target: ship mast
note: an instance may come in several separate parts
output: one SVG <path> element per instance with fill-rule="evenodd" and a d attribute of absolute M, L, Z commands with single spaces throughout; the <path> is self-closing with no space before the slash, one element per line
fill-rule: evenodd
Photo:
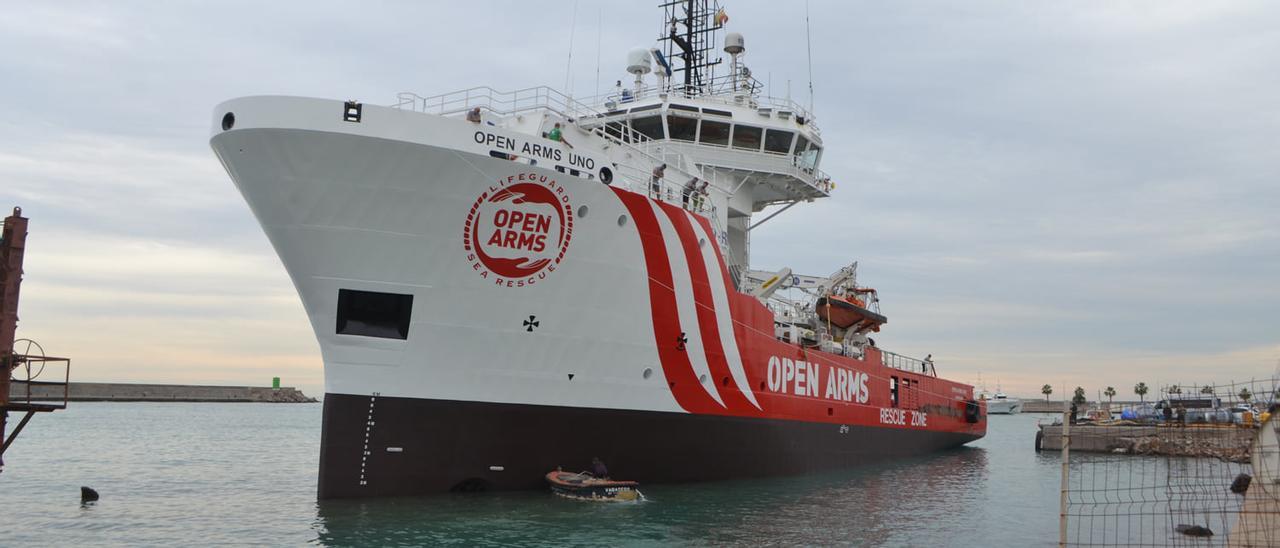
<path fill-rule="evenodd" d="M 713 67 L 721 63 L 722 59 L 715 53 L 716 33 L 723 26 L 717 16 L 722 11 L 718 1 L 698 0 L 667 0 L 660 5 L 664 10 L 663 26 L 659 34 L 659 40 L 663 46 L 663 53 L 674 75 L 683 73 L 684 94 L 693 96 L 709 93 L 713 77 Z M 673 65 L 677 59 L 681 62 L 679 68 Z"/>

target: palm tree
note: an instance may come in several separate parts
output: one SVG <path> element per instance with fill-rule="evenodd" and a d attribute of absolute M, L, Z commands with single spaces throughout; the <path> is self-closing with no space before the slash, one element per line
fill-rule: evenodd
<path fill-rule="evenodd" d="M 1042 386 L 1041 392 L 1046 397 L 1046 402 L 1049 401 L 1049 396 L 1053 391 L 1051 385 L 1047 384 Z"/>
<path fill-rule="evenodd" d="M 1110 403 L 1112 403 L 1114 396 L 1118 393 L 1114 387 L 1109 386 L 1105 389 L 1104 393 L 1108 398 Z"/>
<path fill-rule="evenodd" d="M 1170 395 L 1181 394 L 1182 392 L 1181 388 L 1176 384 L 1169 386 L 1166 392 Z"/>
<path fill-rule="evenodd" d="M 1245 388 L 1240 389 L 1242 390 L 1238 394 L 1241 400 L 1247 404 L 1252 397 L 1252 395 L 1246 386 Z"/>
<path fill-rule="evenodd" d="M 1134 388 L 1134 393 L 1140 396 L 1140 402 L 1145 402 L 1145 396 L 1149 390 L 1145 382 L 1139 382 Z"/>
<path fill-rule="evenodd" d="M 1087 400 L 1085 394 L 1085 390 L 1081 387 L 1077 386 L 1074 391 L 1074 395 L 1071 402 L 1078 404 L 1084 404 Z"/>
<path fill-rule="evenodd" d="M 1210 395 L 1214 393 L 1214 387 L 1211 385 L 1205 385 L 1205 386 L 1201 388 L 1200 393 L 1202 394 L 1206 394 Z"/>

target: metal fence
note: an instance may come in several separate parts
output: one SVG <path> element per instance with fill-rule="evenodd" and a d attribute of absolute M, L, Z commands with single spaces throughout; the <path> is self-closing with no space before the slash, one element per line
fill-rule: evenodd
<path fill-rule="evenodd" d="M 1153 403 L 1084 413 L 1082 409 L 1066 413 L 1057 424 L 1042 426 L 1041 436 L 1046 447 L 1062 452 L 1059 546 L 1280 546 L 1280 446 L 1276 442 L 1280 421 L 1271 416 L 1277 396 L 1276 379 L 1207 385 L 1167 385 Z"/>

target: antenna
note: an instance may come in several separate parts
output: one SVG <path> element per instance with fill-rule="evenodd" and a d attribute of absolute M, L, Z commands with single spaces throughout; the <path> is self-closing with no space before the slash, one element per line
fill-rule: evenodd
<path fill-rule="evenodd" d="M 566 67 L 566 73 L 564 90 L 571 98 L 573 94 L 570 87 L 570 81 L 572 61 L 572 56 L 574 44 L 574 36 L 576 29 L 576 20 L 578 4 L 577 0 L 575 0 L 574 5 L 569 42 L 568 57 Z"/>
<path fill-rule="evenodd" d="M 602 32 L 602 9 L 598 9 L 598 21 L 597 28 L 598 32 L 597 47 L 597 67 L 596 74 L 595 97 L 601 95 L 600 86 L 601 62 Z"/>
<path fill-rule="evenodd" d="M 808 58 L 809 96 L 810 94 L 808 109 L 810 115 L 812 115 L 814 106 L 814 92 L 813 83 L 812 60 L 811 35 L 810 31 L 809 2 L 806 0 L 806 15 L 805 19 L 806 31 L 806 43 Z"/>
<path fill-rule="evenodd" d="M 662 0 L 661 6 L 665 13 L 659 35 L 663 56 L 671 66 L 674 77 L 683 76 L 683 94 L 696 95 L 710 91 L 714 67 L 723 61 L 720 57 L 715 56 L 716 33 L 729 18 L 717 0 Z M 674 67 L 677 60 L 681 62 L 679 68 Z"/>

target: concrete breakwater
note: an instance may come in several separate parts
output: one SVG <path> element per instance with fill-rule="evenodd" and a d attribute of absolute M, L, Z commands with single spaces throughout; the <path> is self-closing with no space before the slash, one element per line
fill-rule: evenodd
<path fill-rule="evenodd" d="M 1245 428 L 1233 425 L 1154 426 L 1108 425 L 1081 425 L 1072 425 L 1069 434 L 1071 451 L 1077 451 L 1131 454 L 1221 458 L 1233 462 L 1248 462 L 1250 449 L 1257 432 L 1255 428 Z M 1062 447 L 1062 425 L 1042 425 L 1037 441 L 1039 448 L 1048 451 L 1060 451 Z"/>
<path fill-rule="evenodd" d="M 1050 401 L 1046 401 L 1042 399 L 1022 399 L 1022 413 L 1062 413 L 1065 409 L 1069 408 L 1070 403 L 1059 400 Z M 1083 408 L 1078 411 L 1083 414 Z"/>
<path fill-rule="evenodd" d="M 1055 413 L 1060 414 L 1069 408 L 1070 403 L 1059 400 L 1046 401 L 1042 399 L 1022 399 L 1022 413 Z M 1142 402 L 1136 401 L 1117 401 L 1111 402 L 1100 402 L 1090 401 L 1078 406 L 1078 413 L 1082 416 L 1089 410 L 1097 408 L 1110 409 L 1117 412 L 1123 408 L 1145 404 L 1150 405 L 1151 401 Z"/>
<path fill-rule="evenodd" d="M 308 403 L 317 401 L 293 387 L 270 388 L 266 387 L 151 384 L 71 382 L 68 387 L 69 393 L 68 401 L 79 402 L 94 401 L 147 402 L 253 402 L 276 403 Z M 61 401 L 64 394 L 64 386 L 60 385 L 31 385 L 30 390 L 30 401 Z M 10 397 L 11 401 L 26 401 L 28 392 L 27 383 L 15 380 L 11 386 Z"/>

